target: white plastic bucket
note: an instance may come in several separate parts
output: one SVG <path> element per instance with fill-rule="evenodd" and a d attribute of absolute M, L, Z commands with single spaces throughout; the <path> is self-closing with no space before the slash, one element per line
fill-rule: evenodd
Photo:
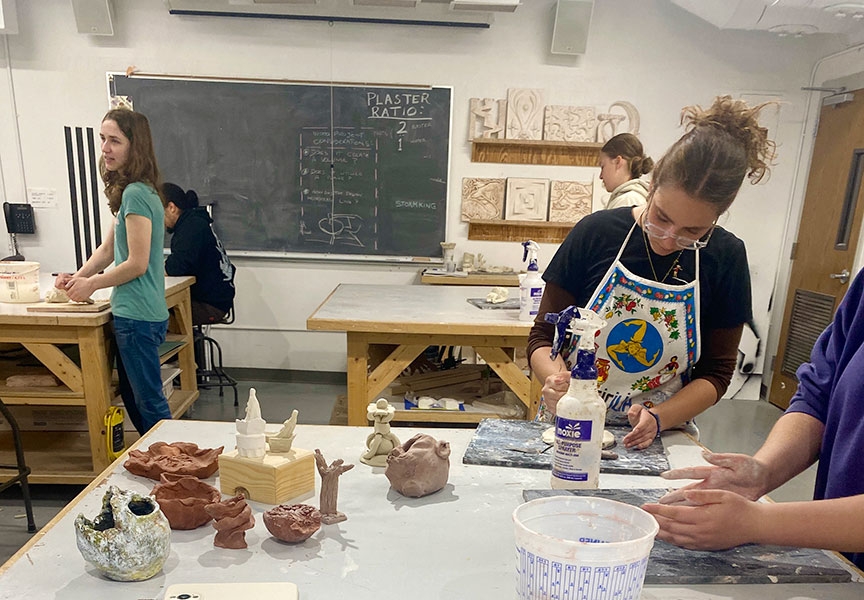
<path fill-rule="evenodd" d="M 531 500 L 514 509 L 513 518 L 515 524 L 517 596 L 520 600 L 546 600 L 554 598 L 613 598 L 617 600 L 639 600 L 650 553 L 659 527 L 654 517 L 640 508 L 612 500 L 585 496 L 555 496 Z"/>
<path fill-rule="evenodd" d="M 34 303 L 40 301 L 39 271 L 40 263 L 24 261 L 0 261 L 0 302 L 13 303 Z"/>

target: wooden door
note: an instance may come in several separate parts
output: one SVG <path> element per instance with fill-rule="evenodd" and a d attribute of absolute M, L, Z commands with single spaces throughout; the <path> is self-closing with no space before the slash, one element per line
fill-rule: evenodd
<path fill-rule="evenodd" d="M 769 402 L 786 409 L 797 386 L 795 372 L 800 364 L 809 360 L 810 352 L 818 336 L 831 321 L 835 310 L 845 294 L 851 277 L 864 211 L 864 199 L 862 195 L 862 174 L 864 170 L 864 90 L 857 90 L 851 102 L 825 106 L 821 110 L 797 241 L 793 251 L 793 260 L 778 351 L 773 364 Z"/>

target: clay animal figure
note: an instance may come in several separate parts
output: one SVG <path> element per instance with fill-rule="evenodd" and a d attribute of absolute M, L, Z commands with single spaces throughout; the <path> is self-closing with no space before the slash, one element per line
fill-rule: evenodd
<path fill-rule="evenodd" d="M 162 568 L 170 552 L 170 525 L 154 498 L 111 486 L 103 497 L 101 511 L 92 521 L 79 514 L 75 520 L 76 540 L 78 548 L 85 560 L 93 564 L 107 578 L 118 581 L 143 581 L 156 575 Z"/>
<path fill-rule="evenodd" d="M 386 399 L 381 398 L 375 403 L 370 403 L 367 407 L 367 418 L 373 421 L 374 432 L 368 436 L 366 441 L 367 451 L 360 458 L 361 462 L 369 465 L 382 467 L 386 465 L 388 453 L 399 445 L 400 441 L 396 435 L 391 432 L 390 421 L 395 417 L 395 408 L 389 404 Z"/>
<path fill-rule="evenodd" d="M 417 434 L 402 445 L 391 451 L 387 458 L 387 466 L 385 473 L 393 488 L 405 496 L 414 497 L 422 497 L 438 491 L 446 485 L 449 473 L 450 444 L 445 441 L 438 441 L 426 434 Z"/>
<path fill-rule="evenodd" d="M 215 521 L 213 525 L 217 532 L 213 542 L 215 546 L 228 549 L 243 549 L 248 547 L 245 538 L 245 531 L 254 527 L 255 521 L 250 508 L 241 494 L 227 500 L 206 505 L 205 510 Z"/>

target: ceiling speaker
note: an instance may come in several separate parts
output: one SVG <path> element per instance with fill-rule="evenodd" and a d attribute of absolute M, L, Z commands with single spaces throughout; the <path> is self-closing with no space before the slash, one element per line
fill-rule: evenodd
<path fill-rule="evenodd" d="M 573 55 L 585 53 L 590 23 L 594 4 L 593 0 L 558 0 L 557 4 L 552 38 L 551 53 Z"/>
<path fill-rule="evenodd" d="M 0 35 L 5 34 L 18 34 L 18 27 L 15 0 L 0 0 Z"/>
<path fill-rule="evenodd" d="M 112 8 L 109 0 L 72 0 L 72 5 L 78 33 L 93 35 L 103 35 L 110 36 L 114 34 L 112 19 Z"/>

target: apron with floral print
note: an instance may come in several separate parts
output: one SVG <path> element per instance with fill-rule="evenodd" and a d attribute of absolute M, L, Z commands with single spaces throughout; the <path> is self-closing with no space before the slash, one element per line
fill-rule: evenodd
<path fill-rule="evenodd" d="M 688 383 L 690 370 L 700 356 L 699 324 L 699 255 L 696 249 L 696 275 L 693 282 L 680 285 L 660 283 L 634 275 L 621 262 L 621 255 L 635 228 L 634 224 L 612 264 L 593 293 L 588 307 L 608 322 L 595 338 L 599 393 L 607 403 L 607 424 L 627 424 L 627 410 L 637 402 L 649 408 L 666 400 Z M 579 340 L 569 340 L 561 355 L 570 368 L 569 356 Z M 698 435 L 694 424 L 689 422 L 681 428 Z"/>

